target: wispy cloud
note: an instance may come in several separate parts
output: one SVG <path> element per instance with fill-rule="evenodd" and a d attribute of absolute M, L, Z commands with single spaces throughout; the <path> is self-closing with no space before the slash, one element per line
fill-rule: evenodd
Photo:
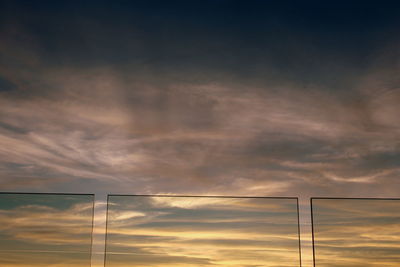
<path fill-rule="evenodd" d="M 89 263 L 91 258 L 93 205 L 90 201 L 90 196 L 44 195 L 2 194 L 0 198 L 1 207 L 0 212 L 0 243 L 1 265 L 8 266 L 41 266 L 45 265 L 66 266 L 79 266 Z"/>
<path fill-rule="evenodd" d="M 7 0 L 1 7 L 0 51 L 0 189 L 4 191 L 42 191 L 112 193 L 163 193 L 167 194 L 300 196 L 302 201 L 310 196 L 397 196 L 399 187 L 400 123 L 399 119 L 398 30 L 399 23 L 396 8 L 378 8 L 366 5 L 364 10 L 350 4 L 347 9 L 316 4 L 294 4 L 289 7 L 276 3 L 239 4 L 240 1 L 200 1 L 168 6 L 148 7 L 144 4 L 129 3 L 89 6 L 60 1 L 55 4 L 42 2 L 35 7 Z"/>
<path fill-rule="evenodd" d="M 145 266 L 164 266 L 175 265 L 198 266 L 202 260 L 210 265 L 249 266 L 261 266 L 266 264 L 270 266 L 297 266 L 299 262 L 299 256 L 297 218 L 297 199 L 261 199 L 189 197 L 150 197 L 128 196 L 111 196 L 108 214 L 107 241 L 107 264 L 122 266 L 127 266 L 133 261 Z"/>
<path fill-rule="evenodd" d="M 399 221 L 395 214 L 398 209 L 400 204 L 400 200 L 336 199 L 314 199 L 313 204 L 316 263 L 326 266 L 364 266 L 368 265 L 375 266 L 397 266 L 399 259 L 399 254 L 400 248 L 399 244 L 400 238 L 398 234 L 399 230 Z"/>
<path fill-rule="evenodd" d="M 235 192 L 243 194 L 257 194 L 264 191 L 270 194 L 292 194 L 307 185 L 311 191 L 327 193 L 336 186 L 359 183 L 372 186 L 381 185 L 391 182 L 390 177 L 398 175 L 397 126 L 393 122 L 389 128 L 387 120 L 382 122 L 376 118 L 369 125 L 364 118 L 365 114 L 351 103 L 342 102 L 327 92 L 314 90 L 300 91 L 294 88 L 276 90 L 272 88 L 247 88 L 243 93 L 225 84 L 207 85 L 196 85 L 188 84 L 154 88 L 128 90 L 129 82 L 118 81 L 118 75 L 108 72 L 101 71 L 102 77 L 91 76 L 89 82 L 78 78 L 69 85 L 62 79 L 52 86 L 57 89 L 62 88 L 57 99 L 45 97 L 26 99 L 3 93 L 1 109 L 3 116 L 0 135 L 3 175 L 3 187 L 11 189 L 13 183 L 19 187 L 25 182 L 28 188 L 39 186 L 61 187 L 65 181 L 94 180 L 99 182 L 99 189 L 113 182 L 113 191 L 126 192 L 127 186 L 137 188 L 133 192 L 219 192 L 228 186 Z M 379 114 L 381 108 L 387 110 L 391 99 L 377 106 L 376 99 L 370 99 L 376 107 L 370 109 L 373 114 Z M 177 189 L 170 181 L 179 182 L 181 186 Z M 110 86 L 103 86 L 104 81 L 109 81 Z M 73 93 L 78 86 L 81 93 Z M 156 104 L 158 98 L 164 102 Z"/>

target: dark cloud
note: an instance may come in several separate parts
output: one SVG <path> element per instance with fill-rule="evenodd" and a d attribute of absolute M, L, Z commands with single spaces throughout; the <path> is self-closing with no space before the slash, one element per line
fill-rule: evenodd
<path fill-rule="evenodd" d="M 12 90 L 16 89 L 16 86 L 12 83 L 11 82 L 0 77 L 0 93 L 3 92 L 11 91 Z"/>
<path fill-rule="evenodd" d="M 356 77 L 364 72 L 370 63 L 370 56 L 377 52 L 382 45 L 391 40 L 399 22 L 396 15 L 397 5 L 378 8 L 372 4 L 355 5 L 347 4 L 320 4 L 316 2 L 300 3 L 293 2 L 277 3 L 268 3 L 257 1 L 245 5 L 239 1 L 190 1 L 174 1 L 168 4 L 157 1 L 153 3 L 136 2 L 134 3 L 101 1 L 93 5 L 87 3 L 47 2 L 33 5 L 11 1 L 4 6 L 5 28 L 17 26 L 30 37 L 26 41 L 20 34 L 15 37 L 21 42 L 31 42 L 43 62 L 52 66 L 68 65 L 77 66 L 109 65 L 133 69 L 138 72 L 145 70 L 156 75 L 180 80 L 197 79 L 202 81 L 218 79 L 223 73 L 244 79 L 269 81 L 273 80 L 293 80 L 307 84 L 318 82 L 337 89 L 343 88 L 343 83 L 351 84 Z"/>
<path fill-rule="evenodd" d="M 28 132 L 27 133 L 26 129 L 19 127 L 14 126 L 10 124 L 2 122 L 0 122 L 0 128 L 1 128 L 10 132 L 11 132 L 15 134 L 27 134 Z"/>

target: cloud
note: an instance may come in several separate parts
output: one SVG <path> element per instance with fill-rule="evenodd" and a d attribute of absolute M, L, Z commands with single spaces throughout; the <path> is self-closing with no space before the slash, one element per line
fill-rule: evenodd
<path fill-rule="evenodd" d="M 400 248 L 398 244 L 400 239 L 398 234 L 399 230 L 399 225 L 398 218 L 394 215 L 398 209 L 400 204 L 399 200 L 336 199 L 313 199 L 313 206 L 314 230 L 316 259 L 317 264 L 322 264 L 328 266 L 364 266 L 372 263 L 381 266 L 397 266 L 399 259 L 398 257 Z"/>
<path fill-rule="evenodd" d="M 282 6 L 278 4 L 262 3 L 251 5 L 225 1 L 148 6 L 143 3 L 105 4 L 100 2 L 96 6 L 44 3 L 35 6 L 9 1 L 3 4 L 0 37 L 0 187 L 2 191 L 66 192 L 92 192 L 103 195 L 107 193 L 287 196 L 299 196 L 303 199 L 313 196 L 398 196 L 400 170 L 398 165 L 399 143 L 398 37 L 398 17 L 394 8 L 365 5 L 362 10 L 353 4 L 344 9 L 336 4 L 327 8 L 318 4 Z"/>
<path fill-rule="evenodd" d="M 12 267 L 17 266 L 42 266 L 45 264 L 49 266 L 81 266 L 90 262 L 91 254 L 92 217 L 93 203 L 88 202 L 88 197 L 59 195 L 44 195 L 2 194 L 0 198 L 2 205 L 0 212 L 0 253 L 2 256 L 0 261 L 2 266 Z"/>
<path fill-rule="evenodd" d="M 211 265 L 227 264 L 231 266 L 240 266 L 265 265 L 278 266 L 283 264 L 287 266 L 298 266 L 297 203 L 296 199 L 215 198 L 205 197 L 168 197 L 110 196 L 109 200 L 111 204 L 108 210 L 107 245 L 107 264 L 127 265 L 134 260 L 140 262 L 145 266 L 158 266 L 160 257 L 164 258 L 162 264 L 175 265 L 197 266 L 200 259 Z M 142 215 L 133 217 L 126 216 L 134 213 Z"/>
<path fill-rule="evenodd" d="M 61 187 L 67 181 L 83 181 L 87 179 L 97 181 L 99 190 L 113 183 L 116 192 L 124 193 L 126 188 L 136 188 L 135 193 L 155 193 L 184 192 L 201 193 L 206 187 L 206 192 L 219 194 L 223 188 L 229 187 L 237 194 L 257 194 L 262 191 L 272 195 L 291 195 L 312 184 L 316 191 L 328 193 L 329 189 L 346 183 L 385 184 L 389 177 L 398 174 L 397 159 L 396 123 L 391 127 L 366 128 L 364 113 L 350 101 L 346 103 L 327 92 L 316 90 L 300 91 L 292 85 L 282 89 L 250 87 L 240 91 L 237 85 L 231 88 L 228 84 L 180 84 L 161 87 L 148 86 L 142 82 L 132 87 L 131 81 L 122 79 L 115 71 L 105 69 L 101 70 L 77 71 L 64 69 L 52 76 L 51 86 L 58 90 L 57 97 L 43 96 L 27 99 L 10 94 L 3 95 L 1 110 L 6 116 L 2 122 L 0 141 L 2 145 L 3 165 L 9 175 L 2 179 L 4 189 L 13 187 L 6 181 L 15 176 L 16 186 L 26 183 L 26 188 L 37 186 Z M 170 180 L 180 183 L 179 189 Z M 372 110 L 378 113 L 379 106 Z"/>
<path fill-rule="evenodd" d="M 41 244 L 56 245 L 71 244 L 71 249 L 75 245 L 90 244 L 91 225 L 92 217 L 90 213 L 92 207 L 90 203 L 78 204 L 66 210 L 57 210 L 56 208 L 36 205 L 29 205 L 19 206 L 18 209 L 3 209 L 0 213 L 0 219 L 2 223 L 0 229 L 3 233 L 3 236 L 6 235 L 8 240 L 16 240 L 30 243 Z"/>
<path fill-rule="evenodd" d="M 1 187 L 8 190 L 66 190 L 70 188 L 100 192 L 127 193 L 168 193 L 223 194 L 227 191 L 242 195 L 305 195 L 355 194 L 360 185 L 368 192 L 390 191 L 399 171 L 396 161 L 398 155 L 397 82 L 390 48 L 397 40 L 387 38 L 378 47 L 368 46 L 376 53 L 362 71 L 350 62 L 356 54 L 345 60 L 338 56 L 335 61 L 329 60 L 326 68 L 317 64 L 320 57 L 327 60 L 329 47 L 324 46 L 307 54 L 316 65 L 307 71 L 299 71 L 296 58 L 302 58 L 302 51 L 311 45 L 313 37 L 305 34 L 295 46 L 281 35 L 281 49 L 269 43 L 264 54 L 245 51 L 257 51 L 258 45 L 245 41 L 243 45 L 254 49 L 241 50 L 239 42 L 234 42 L 226 51 L 238 52 L 237 61 L 227 54 L 220 65 L 213 56 L 221 47 L 216 40 L 235 39 L 249 31 L 238 29 L 237 35 L 217 34 L 210 28 L 210 37 L 189 34 L 188 42 L 201 41 L 189 51 L 179 42 L 173 43 L 155 32 L 143 33 L 138 26 L 128 30 L 121 25 L 120 31 L 113 33 L 102 27 L 92 27 L 103 23 L 95 16 L 91 20 L 75 14 L 67 23 L 62 15 L 52 24 L 43 24 L 33 16 L 27 16 L 25 20 L 8 18 L 2 33 L 1 55 L 5 60 L 1 67 L 2 84 L 8 84 L 0 94 L 0 125 Z M 126 45 L 118 49 L 105 40 L 120 32 L 131 33 L 123 37 L 130 48 L 127 59 L 138 57 L 137 61 L 118 59 L 119 52 L 126 51 Z M 71 22 L 83 26 L 75 31 L 67 30 L 64 35 L 37 34 L 34 27 L 51 30 L 61 27 L 69 29 Z M 181 37 L 186 30 L 173 28 L 174 22 L 169 20 L 171 33 Z M 54 40 L 54 51 L 44 52 L 43 47 L 48 40 Z M 10 9 L 25 9 L 17 4 L 7 4 Z M 210 48 L 211 54 L 203 52 L 200 43 Z M 255 33 L 270 27 L 269 23 L 260 28 L 254 28 Z M 151 27 L 148 21 L 142 21 L 143 27 Z M 269 42 L 260 39 L 260 46 Z M 184 55 L 194 55 L 186 61 Z M 245 72 L 245 66 L 255 66 Z M 254 64 L 245 63 L 252 58 Z M 160 37 L 163 45 L 157 45 Z M 24 45 L 28 39 L 32 45 Z M 195 26 L 189 22 L 188 29 Z"/>

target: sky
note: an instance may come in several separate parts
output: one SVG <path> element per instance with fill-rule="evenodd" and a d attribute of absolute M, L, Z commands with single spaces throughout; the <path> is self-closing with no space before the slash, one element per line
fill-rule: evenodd
<path fill-rule="evenodd" d="M 248 267 L 266 266 L 273 267 L 298 267 L 300 260 L 299 254 L 298 209 L 296 198 L 275 199 L 271 198 L 245 198 L 175 197 L 117 196 L 113 195 L 108 198 L 110 205 L 108 209 L 107 237 L 105 266 L 120 267 L 136 266 L 147 267 L 159 267 L 176 266 L 189 267 L 212 266 Z"/>
<path fill-rule="evenodd" d="M 107 194 L 169 194 L 202 195 L 277 196 L 299 197 L 302 232 L 305 240 L 311 235 L 309 197 L 399 197 L 400 149 L 399 31 L 400 27 L 399 6 L 395 1 L 263 1 L 208 0 L 197 1 L 0 1 L 0 192 L 36 192 L 95 193 L 98 230 L 104 225 L 104 213 Z M 310 265 L 310 242 L 303 241 L 304 266 Z"/>
<path fill-rule="evenodd" d="M 400 258 L 400 250 L 399 243 L 400 239 L 399 232 L 400 218 L 398 215 L 400 204 L 400 199 L 312 199 L 315 259 L 316 266 L 333 267 L 358 267 L 367 266 L 376 267 L 380 266 L 391 267 L 398 266 Z"/>
<path fill-rule="evenodd" d="M 0 265 L 6 267 L 42 267 L 46 266 L 69 267 L 75 267 L 90 266 L 91 259 L 93 208 L 94 208 L 93 195 L 83 195 L 11 194 L 1 193 L 0 198 Z"/>

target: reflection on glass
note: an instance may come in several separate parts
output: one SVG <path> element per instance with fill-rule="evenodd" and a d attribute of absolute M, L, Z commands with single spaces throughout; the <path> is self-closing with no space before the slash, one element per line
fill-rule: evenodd
<path fill-rule="evenodd" d="M 93 195 L 23 194 L 2 193 L 0 197 L 0 266 L 5 267 L 48 267 L 52 266 L 63 267 L 90 267 L 93 211 Z"/>
<path fill-rule="evenodd" d="M 400 200 L 378 199 L 312 199 L 312 204 L 315 262 L 315 267 L 366 267 L 370 266 L 383 267 L 396 267 L 400 266 Z"/>
<path fill-rule="evenodd" d="M 154 267 L 169 266 L 181 267 L 210 266 L 227 266 L 231 267 L 256 266 L 284 267 L 299 266 L 299 244 L 297 199 L 259 198 L 188 197 L 156 196 L 115 196 L 109 196 L 108 203 L 108 210 L 106 256 L 106 267 L 150 266 Z"/>

